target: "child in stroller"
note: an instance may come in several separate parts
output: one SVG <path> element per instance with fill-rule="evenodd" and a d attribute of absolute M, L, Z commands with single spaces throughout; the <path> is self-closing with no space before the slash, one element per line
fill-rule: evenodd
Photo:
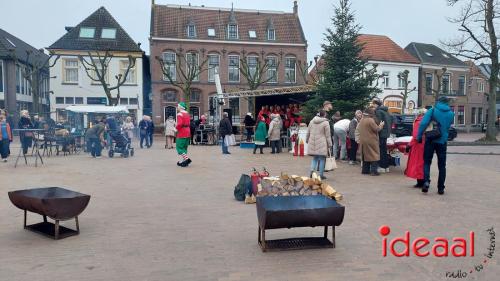
<path fill-rule="evenodd" d="M 115 130 L 111 131 L 110 129 L 109 134 L 111 138 L 111 142 L 109 146 L 108 156 L 111 158 L 114 156 L 114 153 L 120 153 L 122 157 L 126 158 L 129 156 L 134 156 L 134 149 L 131 145 L 131 140 L 120 130 Z"/>

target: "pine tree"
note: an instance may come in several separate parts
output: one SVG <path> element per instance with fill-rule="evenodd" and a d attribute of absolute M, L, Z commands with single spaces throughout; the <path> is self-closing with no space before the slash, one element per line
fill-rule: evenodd
<path fill-rule="evenodd" d="M 328 28 L 326 34 L 326 42 L 322 44 L 324 68 L 319 70 L 320 79 L 317 85 L 316 94 L 305 104 L 305 116 L 309 119 L 315 115 L 317 111 L 321 108 L 324 101 L 330 101 L 333 103 L 334 111 L 340 111 L 344 117 L 348 117 L 354 115 L 355 110 L 365 108 L 368 104 L 371 98 L 380 90 L 374 86 L 370 86 L 379 78 L 376 72 L 376 66 L 370 67 L 366 61 L 361 59 L 360 56 L 363 46 L 357 43 L 357 39 L 359 35 L 360 26 L 356 24 L 353 12 L 350 9 L 350 4 L 349 0 L 339 0 L 339 5 L 335 7 L 335 14 L 332 19 L 333 29 Z"/>

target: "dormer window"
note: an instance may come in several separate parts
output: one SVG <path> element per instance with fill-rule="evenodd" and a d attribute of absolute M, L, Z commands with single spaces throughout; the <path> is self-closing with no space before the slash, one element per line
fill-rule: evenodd
<path fill-rule="evenodd" d="M 116 37 L 116 29 L 114 28 L 103 28 L 101 32 L 101 38 L 106 39 L 115 39 Z"/>
<path fill-rule="evenodd" d="M 80 30 L 79 37 L 82 38 L 94 38 L 95 30 L 95 28 L 91 27 L 81 27 Z"/>
<path fill-rule="evenodd" d="M 207 35 L 210 37 L 215 37 L 215 29 L 213 28 L 208 28 L 207 31 Z"/>
<path fill-rule="evenodd" d="M 227 33 L 228 39 L 238 39 L 238 26 L 234 24 L 229 24 L 228 27 L 228 35 Z"/>
<path fill-rule="evenodd" d="M 187 36 L 190 38 L 195 38 L 196 36 L 196 28 L 194 24 L 191 24 L 187 26 Z"/>
<path fill-rule="evenodd" d="M 275 30 L 273 29 L 268 29 L 267 32 L 267 39 L 270 40 L 274 40 L 276 39 L 275 34 Z"/>
<path fill-rule="evenodd" d="M 251 39 L 255 39 L 257 38 L 256 31 L 254 30 L 249 30 L 249 38 Z"/>

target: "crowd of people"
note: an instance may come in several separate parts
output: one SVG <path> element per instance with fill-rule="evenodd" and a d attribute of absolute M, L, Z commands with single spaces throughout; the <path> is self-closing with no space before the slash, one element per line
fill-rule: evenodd
<path fill-rule="evenodd" d="M 357 164 L 358 146 L 361 154 L 361 173 L 379 177 L 381 172 L 389 172 L 389 156 L 387 152 L 387 139 L 391 133 L 392 117 L 380 100 L 375 98 L 364 111 L 356 110 L 353 120 L 343 119 L 338 111 L 329 118 L 327 113 L 332 111 L 333 107 L 331 102 L 325 101 L 323 107 L 309 123 L 306 141 L 308 145 L 308 155 L 312 156 L 311 167 L 311 173 L 318 171 L 321 177 L 325 180 L 324 171 L 326 159 L 331 154 L 337 159 L 348 161 L 352 165 Z M 454 114 L 448 105 L 449 99 L 441 96 L 434 107 L 430 110 L 420 109 L 414 122 L 412 139 L 407 148 L 409 155 L 405 175 L 418 181 L 414 187 L 421 188 L 424 193 L 428 192 L 430 184 L 430 168 L 434 152 L 437 156 L 439 173 L 437 187 L 439 194 L 444 194 L 446 173 L 446 145 L 448 138 L 448 131 L 454 118 Z M 347 153 L 347 143 L 348 139 L 350 144 L 349 153 Z"/>

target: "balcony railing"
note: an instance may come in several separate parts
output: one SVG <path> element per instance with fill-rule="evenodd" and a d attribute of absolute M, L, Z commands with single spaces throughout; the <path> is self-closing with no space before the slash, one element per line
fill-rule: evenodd
<path fill-rule="evenodd" d="M 441 92 L 441 95 L 450 96 L 465 96 L 465 90 L 450 90 L 446 92 L 444 91 Z"/>

